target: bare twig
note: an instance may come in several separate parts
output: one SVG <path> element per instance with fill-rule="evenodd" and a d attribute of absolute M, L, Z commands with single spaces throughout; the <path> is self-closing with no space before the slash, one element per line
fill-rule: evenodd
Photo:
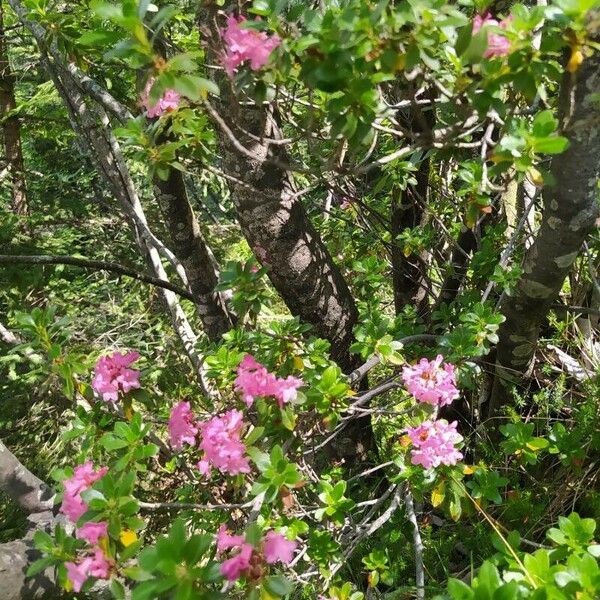
<path fill-rule="evenodd" d="M 69 265 L 89 269 L 107 271 L 133 278 L 139 281 L 158 287 L 172 291 L 185 298 L 192 301 L 194 300 L 193 296 L 186 290 L 168 281 L 139 272 L 131 268 L 116 263 L 70 256 L 50 255 L 0 255 L 0 265 L 17 264 L 50 265 Z"/>
<path fill-rule="evenodd" d="M 147 502 L 139 501 L 139 505 L 142 510 L 153 511 L 187 510 L 228 510 L 248 508 L 252 506 L 253 502 L 232 504 L 213 504 L 209 503 L 205 504 L 181 502 Z"/>
<path fill-rule="evenodd" d="M 408 518 L 412 525 L 413 529 L 413 540 L 415 556 L 415 580 L 417 589 L 416 594 L 417 600 L 424 600 L 425 596 L 425 582 L 424 573 L 423 552 L 424 548 L 414 507 L 413 497 L 410 489 L 407 488 L 404 499 Z"/>

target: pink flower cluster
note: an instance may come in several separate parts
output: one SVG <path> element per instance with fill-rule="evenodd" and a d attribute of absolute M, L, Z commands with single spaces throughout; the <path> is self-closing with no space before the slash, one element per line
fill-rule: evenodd
<path fill-rule="evenodd" d="M 492 31 L 488 31 L 487 41 L 488 43 L 487 48 L 484 54 L 485 59 L 507 55 L 510 51 L 511 43 L 507 38 L 500 34 Z M 499 27 L 505 29 L 510 22 L 511 16 L 499 22 L 488 14 L 483 16 L 475 15 L 473 22 L 472 34 L 475 35 L 480 31 L 482 27 L 491 26 Z"/>
<path fill-rule="evenodd" d="M 451 404 L 453 400 L 459 397 L 459 392 L 456 386 L 455 369 L 453 365 L 443 362 L 443 357 L 439 354 L 433 362 L 423 357 L 415 366 L 407 366 L 403 368 L 402 377 L 408 392 L 415 397 L 418 401 L 440 407 Z"/>
<path fill-rule="evenodd" d="M 204 452 L 204 456 L 197 465 L 202 474 L 209 475 L 212 466 L 223 473 L 228 473 L 232 475 L 251 472 L 248 459 L 245 455 L 245 447 L 240 438 L 244 424 L 242 411 L 230 410 L 223 415 L 214 417 L 206 422 L 199 424 L 199 430 L 202 438 L 199 446 Z"/>
<path fill-rule="evenodd" d="M 196 441 L 196 436 L 198 429 L 195 423 L 195 418 L 191 410 L 190 402 L 181 401 L 176 405 L 172 409 L 168 423 L 168 427 L 171 445 L 174 449 L 178 449 L 182 448 L 184 444 L 194 445 Z"/>
<path fill-rule="evenodd" d="M 95 548 L 92 555 L 86 556 L 77 562 L 70 561 L 65 563 L 68 578 L 72 585 L 75 592 L 79 592 L 86 581 L 90 577 L 105 579 L 109 579 L 112 562 L 108 559 L 100 548 Z"/>
<path fill-rule="evenodd" d="M 119 391 L 126 393 L 133 389 L 141 388 L 139 380 L 140 374 L 138 370 L 129 368 L 130 365 L 137 360 L 140 356 L 138 352 L 133 351 L 125 354 L 118 352 L 100 358 L 97 362 L 95 368 L 95 375 L 92 382 L 93 389 L 101 396 L 104 401 L 108 401 L 117 402 Z"/>
<path fill-rule="evenodd" d="M 464 457 L 455 447 L 455 444 L 461 442 L 463 438 L 456 430 L 457 422 L 449 423 L 442 419 L 434 421 L 426 421 L 414 428 L 408 428 L 407 433 L 414 447 L 411 451 L 411 461 L 413 465 L 420 465 L 427 469 L 441 465 L 454 465 Z"/>
<path fill-rule="evenodd" d="M 171 444 L 173 448 L 181 448 L 185 443 L 194 446 L 199 437 L 199 446 L 204 454 L 197 466 L 202 474 L 208 475 L 213 467 L 222 472 L 233 475 L 250 472 L 250 467 L 248 459 L 245 453 L 245 447 L 241 439 L 241 434 L 244 427 L 243 415 L 241 411 L 232 410 L 203 422 L 196 421 L 188 402 L 179 402 L 171 411 L 168 426 Z"/>
<path fill-rule="evenodd" d="M 231 535 L 223 523 L 216 536 L 217 554 L 220 555 L 229 550 L 236 550 L 238 553 L 224 561 L 220 567 L 220 573 L 229 581 L 236 581 L 249 570 L 253 563 L 258 563 L 262 560 L 268 564 L 282 563 L 287 564 L 291 563 L 297 546 L 295 541 L 287 540 L 284 536 L 273 531 L 268 531 L 262 542 L 262 554 L 256 551 L 252 545 L 246 542 L 243 536 L 237 535 Z"/>
<path fill-rule="evenodd" d="M 222 38 L 226 47 L 226 52 L 222 61 L 225 69 L 229 76 L 233 76 L 235 69 L 249 59 L 251 70 L 257 70 L 266 64 L 272 51 L 280 45 L 281 39 L 275 34 L 270 37 L 265 33 L 250 29 L 241 28 L 240 23 L 244 22 L 246 18 L 231 16 L 227 20 L 227 28 L 222 31 Z"/>
<path fill-rule="evenodd" d="M 150 104 L 150 94 L 156 78 L 150 78 L 147 82 L 141 96 L 141 101 L 146 110 L 146 114 L 148 118 L 156 118 L 162 116 L 165 112 L 170 112 L 178 108 L 181 98 L 179 93 L 172 89 L 167 89 L 161 98 L 153 105 Z"/>
<path fill-rule="evenodd" d="M 108 470 L 107 466 L 95 471 L 92 462 L 89 461 L 81 465 L 75 467 L 73 476 L 63 481 L 64 490 L 63 500 L 60 511 L 68 517 L 72 522 L 76 523 L 79 519 L 87 510 L 87 506 L 81 497 L 82 492 L 90 488 L 93 484 L 104 476 Z"/>
<path fill-rule="evenodd" d="M 240 392 L 244 401 L 248 407 L 252 406 L 254 400 L 258 397 L 275 397 L 281 408 L 286 403 L 295 400 L 297 396 L 297 389 L 303 385 L 303 380 L 292 376 L 285 378 L 279 378 L 269 372 L 263 365 L 256 361 L 252 355 L 247 354 L 241 362 L 237 371 L 237 376 L 234 383 L 236 390 Z"/>
<path fill-rule="evenodd" d="M 75 524 L 87 510 L 87 506 L 80 495 L 105 475 L 108 470 L 106 466 L 95 471 L 92 461 L 89 461 L 81 465 L 75 467 L 73 476 L 63 481 L 64 491 L 63 500 L 60 511 L 68 517 Z M 95 547 L 92 552 L 77 562 L 70 561 L 65 563 L 68 579 L 72 584 L 74 592 L 79 592 L 88 577 L 108 578 L 111 566 L 111 562 L 105 555 L 101 548 Z M 76 529 L 76 537 L 85 540 L 92 546 L 96 546 L 100 540 L 108 535 L 108 522 L 89 522 Z"/>

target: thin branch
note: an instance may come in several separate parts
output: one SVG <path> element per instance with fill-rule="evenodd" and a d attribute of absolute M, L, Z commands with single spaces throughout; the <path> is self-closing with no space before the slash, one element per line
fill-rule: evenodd
<path fill-rule="evenodd" d="M 362 380 L 366 374 L 380 363 L 381 359 L 379 355 L 374 355 L 368 359 L 365 363 L 350 373 L 348 376 L 349 383 L 353 385 Z M 420 343 L 418 342 L 431 343 L 436 342 L 439 336 L 431 334 L 418 334 L 416 335 L 408 336 L 399 340 L 397 340 L 405 346 L 411 343 Z"/>
<path fill-rule="evenodd" d="M 253 161 L 263 163 L 271 164 L 285 171 L 290 171 L 307 174 L 312 172 L 301 165 L 281 162 L 272 158 L 263 158 L 259 156 L 254 152 L 243 145 L 237 138 L 231 129 L 208 100 L 203 100 L 202 104 L 213 119 L 230 141 L 236 150 Z"/>
<path fill-rule="evenodd" d="M 135 270 L 116 263 L 82 258 L 70 256 L 50 255 L 0 255 L 0 265 L 17 264 L 52 265 L 67 265 L 90 269 L 106 271 L 130 277 L 145 283 L 158 287 L 172 291 L 189 300 L 194 301 L 193 296 L 186 290 L 168 281 L 142 273 L 140 273 Z"/>
<path fill-rule="evenodd" d="M 424 569 L 423 554 L 424 548 L 414 507 L 414 503 L 412 494 L 408 488 L 404 499 L 408 518 L 412 525 L 413 529 L 413 540 L 415 556 L 415 568 L 416 572 L 415 579 L 417 589 L 416 594 L 417 600 L 424 600 L 425 596 L 425 584 Z"/>
<path fill-rule="evenodd" d="M 139 505 L 142 510 L 155 511 L 184 510 L 228 510 L 248 508 L 252 506 L 253 502 L 233 504 L 204 504 L 180 502 L 147 502 L 139 501 Z"/>
<path fill-rule="evenodd" d="M 600 310 L 594 308 L 582 306 L 573 306 L 556 303 L 550 305 L 550 309 L 568 311 L 570 312 L 600 316 Z"/>

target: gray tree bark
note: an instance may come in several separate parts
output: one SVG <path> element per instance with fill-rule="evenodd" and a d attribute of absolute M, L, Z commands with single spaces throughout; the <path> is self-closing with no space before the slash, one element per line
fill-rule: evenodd
<path fill-rule="evenodd" d="M 231 83 L 224 78 L 221 81 L 222 110 L 228 112 L 227 125 L 238 143 L 244 146 L 248 153 L 241 153 L 230 135 L 226 134 L 220 122 L 216 124 L 224 171 L 232 177 L 231 192 L 242 232 L 259 261 L 268 269 L 268 277 L 285 302 L 291 313 L 312 326 L 315 334 L 331 341 L 331 356 L 348 372 L 355 366 L 349 350 L 353 337 L 353 329 L 358 317 L 356 305 L 345 280 L 311 222 L 299 199 L 290 172 L 278 165 L 289 163 L 284 146 L 270 144 L 263 138 L 281 138 L 276 116 L 271 110 L 263 107 L 244 106 L 240 111 L 231 89 Z M 216 19 L 218 6 L 210 2 L 199 10 L 199 22 L 202 38 L 207 43 L 209 55 L 216 60 L 220 50 L 219 24 Z M 237 6 L 228 1 L 225 11 L 233 12 Z"/>
<path fill-rule="evenodd" d="M 29 513 L 43 512 L 49 510 L 53 507 L 54 492 L 26 468 L 22 464 L 0 439 L 0 490 L 16 502 Z"/>
<path fill-rule="evenodd" d="M 154 185 L 154 192 L 161 209 L 169 234 L 173 251 L 184 267 L 188 280 L 188 284 L 202 322 L 204 330 L 210 340 L 217 341 L 235 324 L 235 319 L 228 309 L 222 294 L 215 290 L 218 280 L 218 276 L 213 265 L 212 258 L 201 232 L 199 224 L 188 198 L 182 173 L 172 168 L 166 181 L 155 176 Z"/>
<path fill-rule="evenodd" d="M 570 140 L 569 149 L 553 158 L 551 169 L 555 182 L 554 187 L 544 190 L 544 207 L 541 226 L 523 261 L 523 273 L 512 295 L 503 297 L 499 308 L 507 320 L 500 326 L 496 360 L 496 377 L 490 405 L 490 413 L 494 413 L 503 404 L 509 401 L 508 385 L 526 374 L 532 362 L 541 324 L 559 293 L 565 278 L 577 257 L 586 238 L 596 225 L 599 214 L 598 203 L 598 178 L 600 174 L 600 110 L 597 99 L 600 88 L 600 53 L 596 52 L 585 60 L 577 72 L 571 73 L 565 70 L 560 91 L 560 115 L 562 134 Z"/>
<path fill-rule="evenodd" d="M 241 142 L 257 156 L 255 160 L 240 155 L 225 136 L 219 136 L 226 171 L 250 186 L 232 184 L 232 196 L 243 233 L 260 262 L 267 267 L 269 278 L 293 315 L 312 325 L 315 333 L 331 342 L 331 354 L 344 370 L 350 370 L 353 365 L 349 349 L 353 339 L 353 330 L 358 314 L 352 295 L 342 275 L 308 217 L 299 200 L 294 197 L 295 190 L 289 173 L 266 162 L 271 157 L 284 161 L 286 157 L 280 148 L 241 137 Z M 276 137 L 279 131 L 272 117 L 262 110 L 245 109 L 241 126 L 257 136 Z M 257 194 L 255 190 L 265 191 L 264 195 Z"/>

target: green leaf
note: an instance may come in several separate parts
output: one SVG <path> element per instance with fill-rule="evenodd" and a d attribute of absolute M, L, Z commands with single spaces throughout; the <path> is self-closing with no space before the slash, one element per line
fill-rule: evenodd
<path fill-rule="evenodd" d="M 54 564 L 55 560 L 52 556 L 39 559 L 32 563 L 28 568 L 26 573 L 26 577 L 31 577 L 43 571 L 47 568 Z"/>
<path fill-rule="evenodd" d="M 562 136 L 552 136 L 554 137 L 534 138 L 532 140 L 532 146 L 535 152 L 549 154 L 559 154 L 566 150 L 569 145 L 568 139 Z"/>
<path fill-rule="evenodd" d="M 34 534 L 33 539 L 36 549 L 41 550 L 45 552 L 50 552 L 54 545 L 54 541 L 52 537 L 46 532 L 41 530 L 37 530 Z"/>
<path fill-rule="evenodd" d="M 501 584 L 500 576 L 497 568 L 490 561 L 485 561 L 482 565 L 476 578 L 477 584 L 477 597 L 487 598 L 492 599 L 495 591 Z M 480 590 L 488 595 L 480 594 Z"/>
<path fill-rule="evenodd" d="M 110 588 L 112 593 L 115 600 L 125 600 L 126 596 L 125 589 L 122 583 L 116 579 L 113 578 L 111 582 Z"/>
<path fill-rule="evenodd" d="M 198 69 L 198 65 L 196 61 L 196 55 L 192 53 L 183 53 L 176 55 L 168 61 L 167 67 L 173 71 L 176 72 L 192 73 Z"/>
<path fill-rule="evenodd" d="M 338 369 L 333 366 L 329 366 L 324 371 L 321 376 L 320 388 L 323 390 L 327 390 L 333 386 L 337 382 L 338 378 Z"/>
<path fill-rule="evenodd" d="M 270 467 L 271 463 L 269 455 L 254 447 L 247 448 L 247 453 L 261 472 L 264 472 Z"/>
<path fill-rule="evenodd" d="M 455 51 L 457 56 L 461 56 L 467 49 L 470 43 L 472 35 L 472 24 L 459 28 L 457 38 L 455 44 Z"/>
<path fill-rule="evenodd" d="M 259 426 L 254 428 L 243 441 L 249 446 L 250 446 L 263 437 L 265 428 Z"/>
<path fill-rule="evenodd" d="M 595 557 L 598 558 L 600 557 L 600 544 L 594 544 L 589 546 L 588 546 L 587 550 L 589 554 L 590 554 Z"/>
<path fill-rule="evenodd" d="M 281 417 L 283 426 L 290 431 L 294 431 L 296 424 L 296 416 L 293 410 L 290 406 L 286 406 L 285 408 L 281 409 Z"/>
<path fill-rule="evenodd" d="M 96 46 L 110 46 L 117 43 L 122 37 L 120 33 L 118 32 L 107 30 L 94 30 L 85 32 L 79 37 L 77 41 L 80 45 L 93 47 Z"/>
<path fill-rule="evenodd" d="M 450 578 L 447 585 L 448 591 L 452 600 L 472 600 L 475 595 L 474 591 L 465 583 L 457 579 Z"/>
<path fill-rule="evenodd" d="M 537 114 L 532 124 L 532 131 L 534 136 L 539 137 L 547 137 L 555 131 L 558 125 L 558 122 L 555 118 L 551 110 L 544 110 Z"/>
<path fill-rule="evenodd" d="M 197 563 L 210 547 L 212 540 L 211 536 L 196 534 L 191 537 L 186 544 L 183 551 L 183 556 L 187 563 L 191 565 Z"/>
<path fill-rule="evenodd" d="M 293 589 L 294 589 L 292 583 L 286 578 L 281 575 L 274 575 L 267 578 L 264 583 L 264 586 L 267 591 L 272 594 L 279 597 L 284 597 L 292 593 Z"/>
<path fill-rule="evenodd" d="M 468 64 L 476 63 L 481 61 L 488 45 L 488 32 L 486 27 L 482 27 L 471 39 L 467 47 L 461 57 L 463 61 L 463 63 Z"/>
<path fill-rule="evenodd" d="M 173 82 L 173 86 L 178 92 L 192 100 L 197 101 L 211 93 L 215 95 L 219 95 L 219 88 L 214 82 L 199 76 L 187 74 L 180 75 L 177 75 Z"/>
<path fill-rule="evenodd" d="M 256 523 L 252 523 L 246 528 L 245 538 L 246 542 L 254 546 L 257 546 L 262 538 L 262 528 Z"/>
<path fill-rule="evenodd" d="M 107 433 L 100 439 L 100 443 L 106 450 L 111 451 L 118 450 L 129 446 L 129 443 L 125 439 L 115 437 L 112 433 Z"/>

